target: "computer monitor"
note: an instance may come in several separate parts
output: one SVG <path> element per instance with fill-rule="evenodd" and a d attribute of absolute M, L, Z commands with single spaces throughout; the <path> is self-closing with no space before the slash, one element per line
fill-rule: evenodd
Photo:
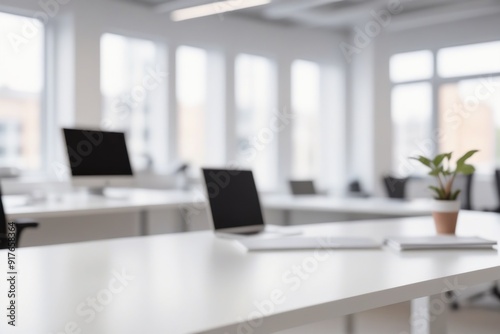
<path fill-rule="evenodd" d="M 314 182 L 311 180 L 305 180 L 301 181 L 295 180 L 291 180 L 289 181 L 291 190 L 293 195 L 316 195 L 317 193 L 316 188 L 315 190 Z"/>
<path fill-rule="evenodd" d="M 120 132 L 112 132 L 83 129 L 74 129 L 64 128 L 63 130 L 72 177 L 72 182 L 74 186 L 81 186 L 89 188 L 92 193 L 102 195 L 105 187 L 129 186 L 133 185 L 133 173 L 130 162 L 125 139 L 124 133 Z"/>

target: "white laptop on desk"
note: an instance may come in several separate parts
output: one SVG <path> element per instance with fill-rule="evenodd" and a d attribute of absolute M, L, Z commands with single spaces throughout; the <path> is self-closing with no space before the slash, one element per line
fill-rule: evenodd
<path fill-rule="evenodd" d="M 208 198 L 209 204 L 210 215 L 215 233 L 219 236 L 228 237 L 257 236 L 283 236 L 300 234 L 300 231 L 296 229 L 291 229 L 273 225 L 265 225 L 262 213 L 260 202 L 252 172 L 248 170 L 238 170 L 216 169 L 202 168 L 206 192 Z"/>

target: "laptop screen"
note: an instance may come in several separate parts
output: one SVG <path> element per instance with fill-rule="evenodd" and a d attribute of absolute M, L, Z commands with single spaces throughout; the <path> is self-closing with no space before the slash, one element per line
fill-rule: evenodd
<path fill-rule="evenodd" d="M 290 181 L 290 185 L 292 192 L 292 194 L 297 195 L 312 195 L 316 194 L 316 192 L 313 181 Z"/>
<path fill-rule="evenodd" d="M 264 225 L 259 199 L 252 172 L 243 170 L 203 169 L 203 173 L 213 220 L 215 230 L 258 225 Z"/>

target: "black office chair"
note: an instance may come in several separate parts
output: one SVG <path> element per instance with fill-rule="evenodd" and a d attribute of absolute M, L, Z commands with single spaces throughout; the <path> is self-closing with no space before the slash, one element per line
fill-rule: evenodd
<path fill-rule="evenodd" d="M 400 199 L 405 199 L 406 197 L 406 186 L 408 179 L 409 178 L 398 178 L 390 176 L 386 176 L 382 179 L 384 184 L 389 198 Z"/>
<path fill-rule="evenodd" d="M 1 198 L 2 194 L 0 187 L 0 249 L 5 249 L 9 248 L 9 240 L 8 233 L 12 233 L 8 228 L 8 223 Z M 28 219 L 16 219 L 18 220 L 9 221 L 14 223 L 15 229 L 15 245 L 16 249 L 19 246 L 22 233 L 24 229 L 29 228 L 36 228 L 39 224 L 38 222 Z"/>
<path fill-rule="evenodd" d="M 494 177 L 495 181 L 494 185 L 496 190 L 497 196 L 497 201 L 498 203 L 496 207 L 492 209 L 490 208 L 483 208 L 482 211 L 500 213 L 500 169 L 496 169 L 494 173 Z"/>
<path fill-rule="evenodd" d="M 497 197 L 498 204 L 496 208 L 492 210 L 486 210 L 495 212 L 500 213 L 500 169 L 496 169 L 494 174 Z"/>
<path fill-rule="evenodd" d="M 460 197 L 461 205 L 461 209 L 468 210 L 473 210 L 471 196 L 472 198 L 472 189 L 473 177 L 474 173 L 469 175 L 458 175 L 455 181 L 455 189 L 461 189 Z"/>
<path fill-rule="evenodd" d="M 348 196 L 351 197 L 357 197 L 366 198 L 370 196 L 369 194 L 364 191 L 360 181 L 356 179 L 348 183 Z"/>

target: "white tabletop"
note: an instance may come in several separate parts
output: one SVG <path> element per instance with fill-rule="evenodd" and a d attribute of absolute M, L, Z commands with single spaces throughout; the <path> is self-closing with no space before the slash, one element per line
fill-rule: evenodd
<path fill-rule="evenodd" d="M 375 214 L 394 216 L 416 216 L 427 215 L 431 213 L 431 205 L 432 201 L 429 199 L 420 199 L 404 200 L 374 197 L 368 198 L 343 198 L 327 196 L 303 196 L 281 195 L 269 195 L 263 197 L 262 203 L 265 208 L 283 210 L 301 210 L 314 211 L 337 212 L 352 213 Z"/>
<path fill-rule="evenodd" d="M 126 190 L 115 190 L 115 194 L 124 198 L 112 198 L 88 195 L 83 193 L 56 194 L 52 195 L 46 200 L 34 202 L 27 196 L 3 196 L 5 209 L 9 219 L 24 218 L 28 217 L 39 218 L 66 217 L 80 215 L 98 214 L 122 212 L 135 212 L 146 209 L 183 208 L 194 206 L 207 205 L 202 195 L 184 191 L 140 189 L 128 189 Z M 261 196 L 263 207 L 268 209 L 287 210 L 298 210 L 370 214 L 392 216 L 418 216 L 430 214 L 431 201 L 424 199 L 410 200 L 406 201 L 381 198 L 343 198 L 324 196 L 299 196 L 266 194 Z"/>
<path fill-rule="evenodd" d="M 457 283 L 461 286 L 467 286 L 500 278 L 500 258 L 497 250 L 453 251 L 417 251 L 398 253 L 388 249 L 375 250 L 301 251 L 247 253 L 230 241 L 215 238 L 211 232 L 195 232 L 190 233 L 122 239 L 78 244 L 17 249 L 19 278 L 18 287 L 18 326 L 15 330 L 6 325 L 5 316 L 0 323 L 0 333 L 60 333 L 68 323 L 74 322 L 86 333 L 229 333 L 233 334 L 250 317 L 254 317 L 260 309 L 265 313 L 263 320 L 252 323 L 254 333 L 268 333 L 302 324 L 439 293 Z M 357 222 L 310 225 L 303 227 L 307 235 L 368 236 L 380 240 L 387 235 L 426 235 L 434 233 L 431 217 L 412 218 Z M 458 233 L 462 235 L 477 235 L 500 239 L 500 216 L 492 213 L 461 212 Z M 123 271 L 135 278 L 122 284 L 115 280 L 113 271 Z M 89 297 L 101 300 L 93 313 L 87 303 Z M 0 305 L 6 305 L 6 293 L 0 292 Z M 4 267 L 6 252 L 0 253 Z M 300 267 L 301 274 L 293 274 Z"/>
<path fill-rule="evenodd" d="M 4 196 L 4 205 L 7 216 L 11 219 L 31 217 L 42 218 L 63 217 L 80 215 L 114 213 L 119 212 L 134 212 L 145 209 L 157 209 L 177 207 L 203 203 L 204 202 L 187 192 L 179 191 L 156 190 L 146 189 L 125 189 L 127 190 L 111 189 L 109 197 L 91 195 L 84 193 L 52 194 L 48 198 L 35 202 L 27 196 Z"/>

